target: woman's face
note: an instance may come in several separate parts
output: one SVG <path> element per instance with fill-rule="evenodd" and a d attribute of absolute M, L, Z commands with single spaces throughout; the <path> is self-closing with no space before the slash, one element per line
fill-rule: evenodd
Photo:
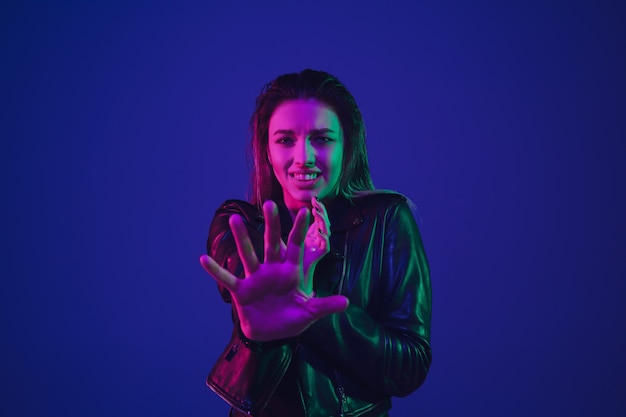
<path fill-rule="evenodd" d="M 268 157 L 274 173 L 283 190 L 284 202 L 289 209 L 296 210 L 304 206 L 310 206 L 310 199 L 315 196 L 322 199 L 334 193 L 341 174 L 344 145 L 343 134 L 338 116 L 330 107 L 315 99 L 296 99 L 282 102 L 274 111 L 269 121 L 268 144 Z"/>

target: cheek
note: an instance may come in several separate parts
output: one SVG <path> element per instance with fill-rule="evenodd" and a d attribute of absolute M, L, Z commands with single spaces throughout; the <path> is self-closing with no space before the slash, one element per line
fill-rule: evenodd
<path fill-rule="evenodd" d="M 270 146 L 267 150 L 267 158 L 273 170 L 274 168 L 274 166 L 279 163 L 280 159 L 281 158 L 277 157 L 275 150 L 272 150 L 272 148 Z"/>
<path fill-rule="evenodd" d="M 329 163 L 329 168 L 331 168 L 333 172 L 333 175 L 337 177 L 340 176 L 343 164 L 343 149 L 341 148 L 335 151 L 331 156 Z"/>
<path fill-rule="evenodd" d="M 278 178 L 280 173 L 279 165 L 278 167 L 276 161 L 275 161 L 270 165 L 270 169 L 274 176 Z"/>
<path fill-rule="evenodd" d="M 268 159 L 270 163 L 270 168 L 274 175 L 278 178 L 281 176 L 283 168 L 283 159 L 281 154 L 275 150 L 272 153 L 272 149 L 268 149 Z"/>

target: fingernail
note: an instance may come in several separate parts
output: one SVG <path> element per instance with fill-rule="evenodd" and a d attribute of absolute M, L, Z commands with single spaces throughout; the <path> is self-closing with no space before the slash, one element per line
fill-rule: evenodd
<path fill-rule="evenodd" d="M 316 201 L 320 202 L 318 201 L 320 201 L 319 197 L 315 196 Z"/>
<path fill-rule="evenodd" d="M 324 234 L 324 233 L 321 228 L 318 228 L 319 233 L 322 235 Z"/>

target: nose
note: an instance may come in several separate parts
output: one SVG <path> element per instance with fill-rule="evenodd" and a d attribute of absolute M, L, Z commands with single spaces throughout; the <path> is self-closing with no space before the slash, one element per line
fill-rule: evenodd
<path fill-rule="evenodd" d="M 294 151 L 294 163 L 299 166 L 314 166 L 315 162 L 315 150 L 311 143 L 309 139 L 305 139 L 298 141 Z"/>

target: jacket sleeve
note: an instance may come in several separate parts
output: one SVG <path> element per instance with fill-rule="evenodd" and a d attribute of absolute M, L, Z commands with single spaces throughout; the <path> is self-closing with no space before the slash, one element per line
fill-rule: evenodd
<path fill-rule="evenodd" d="M 228 200 L 217 210 L 212 221 L 207 242 L 207 253 L 222 267 L 226 269 L 234 275 L 240 278 L 244 277 L 243 267 L 238 254 L 236 245 L 229 224 L 229 219 L 234 213 L 242 216 L 247 227 L 249 236 L 254 246 L 257 250 L 257 257 L 262 249 L 262 236 L 258 230 L 254 227 L 254 212 L 253 208 L 249 203 L 237 200 Z M 228 290 L 219 284 L 218 286 L 220 293 L 225 302 L 231 302 L 231 296 Z"/>
<path fill-rule="evenodd" d="M 233 407 L 245 413 L 255 415 L 263 410 L 268 404 L 292 360 L 294 345 L 294 339 L 289 339 L 260 343 L 249 340 L 241 332 L 237 315 L 233 307 L 233 330 L 231 339 L 213 367 L 206 381 L 208 386 Z M 260 258 L 263 246 L 262 233 L 256 227 L 259 222 L 254 207 L 245 202 L 230 199 L 217 210 L 211 225 L 207 245 L 207 252 L 221 266 L 240 278 L 244 277 L 243 268 L 229 224 L 230 215 L 237 214 L 242 216 L 247 227 L 250 238 Z M 222 298 L 227 302 L 232 302 L 230 292 L 222 286 L 218 285 Z"/>
<path fill-rule="evenodd" d="M 378 274 L 379 285 L 368 288 L 370 303 L 376 303 L 375 313 L 369 306 L 360 305 L 359 301 L 352 303 L 345 312 L 328 316 L 318 321 L 301 335 L 301 340 L 322 353 L 328 358 L 335 361 L 335 366 L 347 375 L 366 384 L 369 388 L 389 396 L 407 396 L 423 383 L 431 363 L 430 331 L 431 311 L 431 289 L 428 265 L 419 232 L 412 213 L 405 200 L 400 200 L 385 211 L 380 239 L 375 244 L 380 247 L 372 249 L 373 256 L 380 257 L 380 272 L 372 270 L 378 265 L 370 265 L 372 275 Z M 357 287 L 361 278 L 368 279 L 367 277 L 357 277 Z"/>

